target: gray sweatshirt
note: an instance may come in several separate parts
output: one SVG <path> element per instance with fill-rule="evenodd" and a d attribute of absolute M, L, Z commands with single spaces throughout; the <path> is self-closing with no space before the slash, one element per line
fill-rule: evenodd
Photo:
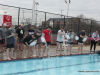
<path fill-rule="evenodd" d="M 0 28 L 1 38 L 1 39 L 5 39 L 6 37 L 6 28 Z"/>
<path fill-rule="evenodd" d="M 68 41 L 68 43 L 72 43 L 74 39 L 75 33 L 73 31 L 72 33 L 68 33 L 68 34 L 70 38 Z"/>
<path fill-rule="evenodd" d="M 95 41 L 95 38 L 98 38 L 97 41 L 99 40 L 99 34 L 96 34 L 95 31 L 92 35 L 92 37 Z"/>

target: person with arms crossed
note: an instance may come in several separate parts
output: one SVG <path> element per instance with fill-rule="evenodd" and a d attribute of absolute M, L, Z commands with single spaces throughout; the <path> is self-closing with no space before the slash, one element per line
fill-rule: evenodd
<path fill-rule="evenodd" d="M 23 50 L 22 47 L 23 44 L 22 43 L 25 33 L 24 28 L 23 30 L 23 26 L 21 26 L 17 29 L 16 33 L 18 45 L 17 43 L 17 50 L 19 50 L 19 46 L 21 46 L 21 52 Z"/>
<path fill-rule="evenodd" d="M 78 44 L 78 52 L 79 54 L 83 54 L 82 52 L 83 50 L 83 38 L 87 37 L 85 34 L 85 29 L 83 29 L 79 32 L 78 37 L 79 37 Z M 81 53 L 80 52 L 80 47 L 81 49 Z"/>
<path fill-rule="evenodd" d="M 5 43 L 6 33 L 6 26 L 2 26 L 4 27 L 0 28 L 0 52 L 3 52 L 3 48 Z"/>
<path fill-rule="evenodd" d="M 44 50 L 43 51 L 43 55 L 45 58 L 45 52 L 47 48 L 47 57 L 48 55 L 49 50 L 52 40 L 51 42 L 52 36 L 51 26 L 48 26 L 47 29 L 46 29 L 43 31 L 44 37 L 46 41 L 46 45 Z"/>
<path fill-rule="evenodd" d="M 58 29 L 57 39 L 57 43 L 56 52 L 56 56 L 58 56 L 58 48 L 60 45 L 60 55 L 62 55 L 61 51 L 62 49 L 63 40 L 63 36 L 66 34 L 63 27 L 59 30 Z"/>

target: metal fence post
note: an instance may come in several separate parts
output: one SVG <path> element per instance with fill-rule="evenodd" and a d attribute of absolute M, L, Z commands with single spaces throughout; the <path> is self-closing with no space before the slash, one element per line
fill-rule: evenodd
<path fill-rule="evenodd" d="M 78 26 L 78 34 L 80 29 L 80 27 L 79 29 L 80 25 L 80 19 L 79 17 Z"/>
<path fill-rule="evenodd" d="M 45 14 L 45 21 L 44 30 L 46 27 L 46 11 Z"/>
<path fill-rule="evenodd" d="M 92 19 L 91 21 L 90 32 L 90 36 L 91 38 L 91 34 L 92 26 Z"/>
<path fill-rule="evenodd" d="M 18 8 L 18 28 L 19 26 L 19 22 L 20 12 L 20 8 Z"/>
<path fill-rule="evenodd" d="M 71 30 L 72 28 L 72 21 L 71 23 Z"/>
<path fill-rule="evenodd" d="M 63 28 L 65 25 L 65 15 L 64 18 L 64 23 Z M 65 27 L 65 29 L 66 29 L 66 28 Z"/>

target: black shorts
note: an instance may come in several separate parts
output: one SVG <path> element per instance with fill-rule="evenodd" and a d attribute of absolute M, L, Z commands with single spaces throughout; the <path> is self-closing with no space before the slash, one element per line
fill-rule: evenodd
<path fill-rule="evenodd" d="M 19 43 L 23 43 L 23 38 L 18 38 L 17 41 Z"/>
<path fill-rule="evenodd" d="M 47 45 L 51 45 L 51 42 L 47 42 L 46 41 Z"/>
<path fill-rule="evenodd" d="M 58 41 L 56 42 L 61 43 L 63 43 L 63 40 L 62 42 Z"/>
<path fill-rule="evenodd" d="M 70 42 L 67 43 L 69 44 L 73 44 L 73 42 L 68 43 Z"/>
<path fill-rule="evenodd" d="M 1 39 L 3 40 L 0 40 L 0 44 L 5 44 L 5 39 Z"/>
<path fill-rule="evenodd" d="M 36 45 L 40 44 L 39 40 L 38 39 Z"/>
<path fill-rule="evenodd" d="M 14 44 L 7 44 L 7 48 L 14 48 Z"/>
<path fill-rule="evenodd" d="M 27 44 L 25 42 L 21 42 L 25 45 Z M 28 43 L 28 45 L 29 45 L 29 44 Z"/>
<path fill-rule="evenodd" d="M 83 41 L 82 40 L 78 40 L 79 43 L 83 43 Z"/>
<path fill-rule="evenodd" d="M 22 43 L 25 45 L 26 45 L 24 42 Z"/>
<path fill-rule="evenodd" d="M 39 45 L 41 43 L 37 42 L 36 45 Z"/>

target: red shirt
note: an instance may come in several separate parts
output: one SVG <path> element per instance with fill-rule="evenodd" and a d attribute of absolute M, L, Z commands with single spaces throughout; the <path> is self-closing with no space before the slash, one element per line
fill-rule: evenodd
<path fill-rule="evenodd" d="M 51 37 L 52 31 L 50 29 L 50 31 L 46 29 L 46 30 L 43 31 L 43 32 L 45 35 L 45 39 L 47 42 L 51 42 Z"/>

